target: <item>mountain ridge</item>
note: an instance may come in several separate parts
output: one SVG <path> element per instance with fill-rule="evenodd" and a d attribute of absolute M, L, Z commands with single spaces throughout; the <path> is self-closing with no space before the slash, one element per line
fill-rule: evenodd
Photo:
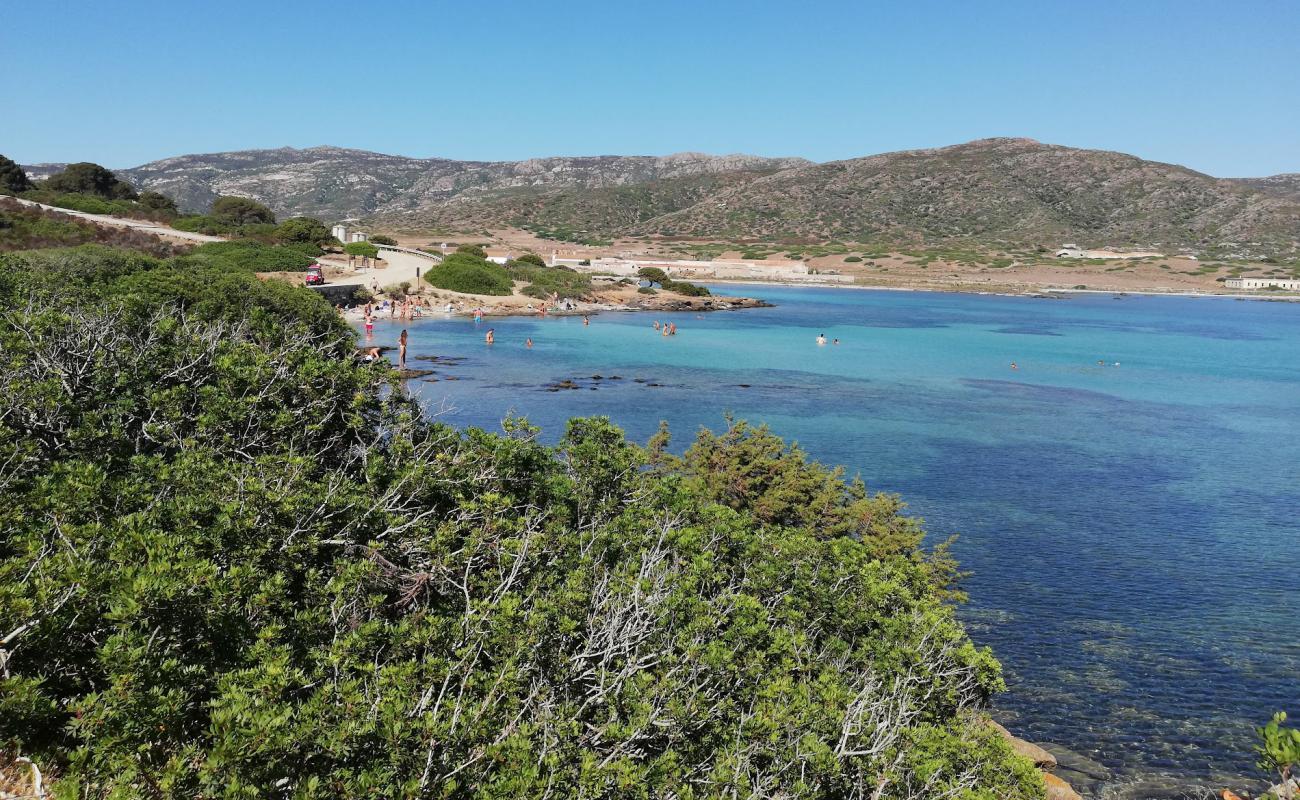
<path fill-rule="evenodd" d="M 1066 147 L 1025 138 L 999 137 L 934 148 L 915 149 L 819 163 L 805 159 L 681 152 L 662 156 L 559 156 L 511 161 L 463 161 L 436 157 L 416 158 L 324 145 L 174 156 L 117 172 L 137 186 L 170 194 L 186 209 L 201 211 L 220 193 L 247 196 L 271 206 L 279 215 L 312 215 L 327 220 L 359 216 L 387 226 L 456 230 L 525 227 L 560 238 L 609 240 L 631 236 L 744 240 L 965 241 L 1056 243 L 1073 239 L 1096 246 L 1160 246 L 1187 250 L 1224 245 L 1268 255 L 1295 254 L 1300 246 L 1300 173 L 1258 178 L 1218 178 L 1186 167 L 1116 152 Z"/>

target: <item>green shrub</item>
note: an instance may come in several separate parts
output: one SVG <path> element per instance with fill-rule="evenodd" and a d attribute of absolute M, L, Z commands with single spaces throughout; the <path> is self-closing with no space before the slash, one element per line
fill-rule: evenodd
<path fill-rule="evenodd" d="M 855 255 L 844 257 L 844 261 L 848 263 L 857 263 L 863 261 L 862 257 Z"/>
<path fill-rule="evenodd" d="M 436 288 L 463 293 L 487 295 L 504 296 L 512 294 L 513 288 L 512 282 L 505 268 L 463 251 L 458 251 L 445 259 L 439 264 L 430 269 L 426 275 L 428 282 Z"/>
<path fill-rule="evenodd" d="M 304 270 L 314 262 L 314 258 L 293 247 L 267 245 L 256 240 L 242 239 L 233 241 L 206 243 L 192 250 L 188 258 L 228 270 L 248 272 L 290 272 Z"/>
<path fill-rule="evenodd" d="M 546 299 L 554 295 L 565 297 L 583 297 L 591 292 L 591 276 L 566 267 L 537 266 L 534 262 L 517 259 L 507 264 L 507 272 L 513 280 L 529 284 L 523 292 L 530 296 Z"/>
<path fill-rule="evenodd" d="M 382 292 L 390 298 L 398 298 L 406 296 L 410 292 L 411 284 L 409 281 L 404 281 L 384 286 Z"/>
<path fill-rule="evenodd" d="M 639 287 L 637 290 L 638 293 L 643 294 L 654 295 L 658 293 L 654 288 L 647 286 L 643 287 Z"/>
<path fill-rule="evenodd" d="M 376 245 L 397 246 L 397 241 L 392 237 L 380 234 L 369 236 L 369 241 Z"/>
<path fill-rule="evenodd" d="M 711 292 L 705 287 L 682 281 L 671 281 L 661 284 L 664 290 L 690 296 L 698 297 L 711 296 Z"/>
<path fill-rule="evenodd" d="M 521 265 L 531 265 L 544 268 L 548 266 L 546 262 L 540 255 L 533 253 L 527 253 L 513 260 L 514 262 Z"/>
<path fill-rule="evenodd" d="M 873 493 L 760 428 L 732 422 L 721 434 L 701 432 L 681 456 L 668 454 L 666 430 L 640 448 L 604 419 L 574 419 L 556 447 L 543 446 L 527 422 L 507 419 L 503 436 L 425 421 L 416 400 L 391 388 L 392 372 L 356 360 L 356 337 L 316 292 L 202 265 L 90 250 L 0 256 L 0 564 L 0 627 L 7 632 L 0 696 L 0 741 L 59 774 L 67 796 L 120 797 L 669 797 L 749 797 L 759 792 L 799 800 L 861 796 L 1039 799 L 1044 791 L 1038 773 L 983 722 L 980 711 L 1003 685 L 997 660 L 969 640 L 950 603 L 954 566 L 942 551 L 923 550 L 924 529 L 894 496 Z"/>
<path fill-rule="evenodd" d="M 481 246 L 473 244 L 462 244 L 457 247 L 455 252 L 482 259 L 486 259 L 487 255 L 486 250 Z"/>

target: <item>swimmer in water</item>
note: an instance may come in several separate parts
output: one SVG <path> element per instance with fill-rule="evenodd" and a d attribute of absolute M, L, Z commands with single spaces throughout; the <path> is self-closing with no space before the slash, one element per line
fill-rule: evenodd
<path fill-rule="evenodd" d="M 583 317 L 583 325 L 585 326 L 589 326 L 590 322 L 589 318 L 586 314 Z"/>
<path fill-rule="evenodd" d="M 531 338 L 527 338 L 526 341 L 526 347 L 531 349 L 533 346 L 533 341 Z"/>
<path fill-rule="evenodd" d="M 669 324 L 670 335 L 675 335 L 677 331 L 676 327 L 675 322 Z"/>
<path fill-rule="evenodd" d="M 669 336 L 670 334 L 669 326 L 666 323 L 662 328 L 662 335 L 665 337 Z"/>
<path fill-rule="evenodd" d="M 371 336 L 373 334 L 374 322 L 373 317 L 369 316 L 365 316 L 365 330 L 367 337 Z"/>
<path fill-rule="evenodd" d="M 816 342 L 819 346 L 826 344 L 826 339 L 823 333 L 818 335 Z"/>
<path fill-rule="evenodd" d="M 486 333 L 485 342 L 490 345 L 494 343 L 494 329 L 488 329 Z"/>
<path fill-rule="evenodd" d="M 658 320 L 654 320 L 653 326 L 656 331 L 660 330 L 660 324 Z"/>
<path fill-rule="evenodd" d="M 838 345 L 840 344 L 840 340 L 838 338 L 834 338 L 832 344 L 834 345 Z"/>
<path fill-rule="evenodd" d="M 1018 370 L 1018 366 L 1016 362 L 1012 361 L 1009 367 L 1013 370 Z"/>

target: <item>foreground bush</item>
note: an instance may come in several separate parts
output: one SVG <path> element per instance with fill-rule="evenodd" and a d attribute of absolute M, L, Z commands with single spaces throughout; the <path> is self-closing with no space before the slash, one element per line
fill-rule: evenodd
<path fill-rule="evenodd" d="M 95 251 L 78 251 L 79 260 L 56 255 L 7 257 L 0 295 L 0 585 L 0 742 L 56 768 L 66 797 L 553 797 L 1028 798 L 1042 795 L 1035 772 L 982 724 L 978 711 L 1002 685 L 996 660 L 970 643 L 948 604 L 953 565 L 921 550 L 922 530 L 898 502 L 813 463 L 766 431 L 735 422 L 720 437 L 703 432 L 681 457 L 666 452 L 666 433 L 641 449 L 603 419 L 573 420 L 558 447 L 543 446 L 527 424 L 512 420 L 500 436 L 428 423 L 380 367 L 354 361 L 355 337 L 314 293 L 284 285 L 251 314 L 218 293 L 161 301 L 178 264 L 120 257 L 91 272 Z M 93 303 L 61 294 L 68 285 L 97 288 Z"/>

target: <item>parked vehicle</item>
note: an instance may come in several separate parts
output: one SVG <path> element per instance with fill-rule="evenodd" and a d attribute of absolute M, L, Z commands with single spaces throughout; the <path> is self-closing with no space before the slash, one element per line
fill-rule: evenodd
<path fill-rule="evenodd" d="M 321 266 L 317 264 L 313 264 L 307 268 L 305 279 L 305 285 L 310 286 L 325 284 L 325 280 Z"/>

